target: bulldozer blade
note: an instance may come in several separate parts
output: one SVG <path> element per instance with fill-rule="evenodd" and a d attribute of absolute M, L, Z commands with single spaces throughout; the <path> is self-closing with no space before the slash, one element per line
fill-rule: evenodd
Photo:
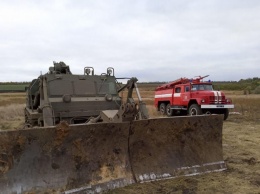
<path fill-rule="evenodd" d="M 61 123 L 55 127 L 26 129 L 14 131 L 0 131 L 0 183 L 1 193 L 75 193 L 84 191 L 84 193 L 97 193 L 106 190 L 124 186 L 134 182 L 129 162 L 128 151 L 129 123 L 107 123 L 84 125 L 75 125 L 69 126 L 65 123 Z"/>
<path fill-rule="evenodd" d="M 62 193 L 66 194 L 73 193 L 99 193 L 103 191 L 125 186 L 133 183 L 151 181 L 161 179 L 166 179 L 181 176 L 187 176 L 216 171 L 221 171 L 226 169 L 222 154 L 222 133 L 223 117 L 220 115 L 205 116 L 166 118 L 142 120 L 129 122 L 117 123 L 103 123 L 75 125 L 68 125 L 64 121 L 55 127 L 34 128 L 14 131 L 0 131 L 0 187 L 2 193 Z"/>
<path fill-rule="evenodd" d="M 226 170 L 226 166 L 223 160 L 222 145 L 222 139 L 223 115 L 211 115 L 209 116 L 178 117 L 154 119 L 135 121 L 132 123 L 129 143 L 130 157 L 133 173 L 137 182 L 142 182 L 172 178 L 180 176 L 190 176 L 209 172 Z"/>

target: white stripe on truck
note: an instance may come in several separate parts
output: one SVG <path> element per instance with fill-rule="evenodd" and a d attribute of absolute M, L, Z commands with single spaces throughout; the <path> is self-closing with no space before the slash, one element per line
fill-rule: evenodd
<path fill-rule="evenodd" d="M 221 92 L 219 91 L 211 91 L 214 93 L 215 99 L 214 100 L 215 104 L 218 104 L 221 100 L 222 99 Z"/>
<path fill-rule="evenodd" d="M 165 98 L 172 97 L 172 93 L 168 94 L 165 94 L 155 95 L 155 98 Z"/>
<path fill-rule="evenodd" d="M 165 94 L 155 95 L 155 98 L 167 98 L 172 97 L 172 93 L 168 93 L 170 94 Z M 180 97 L 181 95 L 181 93 L 174 93 L 173 96 L 176 97 Z"/>

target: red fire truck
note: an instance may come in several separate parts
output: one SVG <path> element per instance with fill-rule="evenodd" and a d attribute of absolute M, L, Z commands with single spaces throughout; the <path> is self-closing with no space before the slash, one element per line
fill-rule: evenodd
<path fill-rule="evenodd" d="M 208 77 L 208 75 L 203 77 L 200 76 L 196 78 L 192 79 L 185 78 L 181 78 L 172 82 L 162 85 L 156 88 L 155 93 L 154 103 L 157 110 L 164 114 L 168 116 L 179 115 L 187 115 L 216 114 L 224 114 L 224 121 L 228 118 L 229 113 L 229 109 L 234 108 L 231 99 L 226 98 L 223 92 L 213 90 L 212 83 L 211 81 L 204 82 L 202 78 Z"/>

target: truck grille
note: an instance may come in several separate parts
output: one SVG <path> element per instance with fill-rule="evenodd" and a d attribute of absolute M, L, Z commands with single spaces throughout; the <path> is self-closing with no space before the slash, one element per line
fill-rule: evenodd
<path fill-rule="evenodd" d="M 226 103 L 225 96 L 210 96 L 209 100 L 210 98 L 210 102 L 208 103 L 213 104 L 225 104 Z"/>

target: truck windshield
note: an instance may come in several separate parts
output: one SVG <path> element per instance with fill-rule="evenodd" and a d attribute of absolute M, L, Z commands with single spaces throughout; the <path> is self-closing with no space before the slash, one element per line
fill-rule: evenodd
<path fill-rule="evenodd" d="M 193 86 L 192 84 L 192 89 L 190 90 L 195 91 L 204 91 L 204 90 L 208 91 L 212 91 L 213 89 L 212 85 L 208 84 L 194 84 Z"/>
<path fill-rule="evenodd" d="M 115 82 L 109 81 L 107 82 L 97 83 L 98 93 L 99 94 L 117 94 L 117 92 Z"/>
<path fill-rule="evenodd" d="M 50 82 L 48 82 L 49 87 L 48 88 L 48 92 L 50 96 L 61 96 L 65 94 L 73 95 L 78 96 L 92 96 L 98 94 L 102 95 L 107 94 L 116 95 L 117 93 L 115 82 L 112 81 L 100 82 L 97 83 L 97 89 L 96 91 L 95 83 L 94 81 L 86 80 L 72 80 L 74 81 L 68 80 L 54 80 Z"/>

